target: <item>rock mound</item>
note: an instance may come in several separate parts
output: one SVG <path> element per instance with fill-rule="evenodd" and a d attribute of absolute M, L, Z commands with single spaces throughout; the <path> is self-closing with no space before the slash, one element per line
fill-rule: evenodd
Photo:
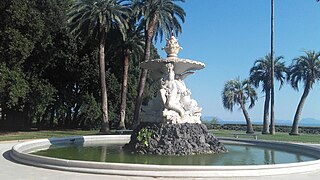
<path fill-rule="evenodd" d="M 132 133 L 130 142 L 124 146 L 125 150 L 133 153 L 146 154 L 171 155 L 184 155 L 199 154 L 222 153 L 227 152 L 227 150 L 223 144 L 216 138 L 210 133 L 208 131 L 205 125 L 201 124 L 194 123 L 174 124 L 150 123 L 143 123 L 138 126 Z"/>

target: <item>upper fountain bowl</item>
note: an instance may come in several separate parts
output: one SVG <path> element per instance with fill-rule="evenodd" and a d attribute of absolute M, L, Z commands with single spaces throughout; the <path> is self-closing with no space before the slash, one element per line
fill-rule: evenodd
<path fill-rule="evenodd" d="M 143 62 L 140 64 L 142 68 L 151 70 L 154 72 L 151 74 L 154 74 L 153 79 L 157 79 L 160 78 L 164 71 L 166 71 L 165 66 L 165 64 L 169 63 L 173 63 L 174 67 L 174 71 L 176 75 L 181 75 L 187 72 L 198 70 L 205 68 L 205 64 L 200 62 L 187 59 L 183 59 L 176 57 L 168 57 L 170 58 L 160 59 L 156 59 L 148 61 Z"/>
<path fill-rule="evenodd" d="M 178 54 L 181 49 L 182 51 L 182 47 L 179 46 L 178 41 L 174 36 L 171 36 L 171 38 L 167 39 L 166 46 L 161 49 L 164 49 L 167 54 L 167 58 L 161 59 L 155 59 L 148 61 L 143 62 L 140 64 L 141 68 L 148 69 L 152 71 L 151 75 L 153 79 L 159 79 L 163 75 L 166 70 L 165 64 L 172 63 L 174 67 L 174 71 L 177 76 L 182 75 L 186 73 L 190 74 L 190 71 L 200 70 L 204 68 L 205 68 L 205 64 L 200 62 L 187 59 L 179 58 L 178 59 Z"/>

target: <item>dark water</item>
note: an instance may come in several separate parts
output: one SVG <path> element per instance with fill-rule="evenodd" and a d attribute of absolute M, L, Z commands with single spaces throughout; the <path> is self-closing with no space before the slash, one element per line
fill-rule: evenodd
<path fill-rule="evenodd" d="M 171 156 L 149 155 L 141 155 L 133 154 L 122 151 L 123 144 L 113 144 L 101 146 L 96 146 L 84 147 L 80 144 L 75 144 L 67 147 L 63 146 L 53 146 L 49 149 L 32 153 L 38 155 L 65 159 L 76 160 L 104 162 L 128 163 L 147 164 L 170 165 L 254 165 L 275 164 L 301 162 L 315 160 L 315 158 L 301 154 L 272 149 L 246 145 L 225 145 L 229 152 L 222 154 L 199 155 L 179 156 Z"/>

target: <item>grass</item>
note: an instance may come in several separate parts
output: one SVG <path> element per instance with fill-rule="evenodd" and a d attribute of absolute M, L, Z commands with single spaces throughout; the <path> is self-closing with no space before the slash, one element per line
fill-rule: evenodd
<path fill-rule="evenodd" d="M 274 135 L 266 134 L 262 134 L 260 132 L 256 132 L 256 134 L 260 134 L 258 137 L 258 140 L 266 140 L 281 141 L 290 142 L 309 143 L 313 143 L 320 144 L 320 135 L 318 134 L 302 134 L 295 136 L 291 136 L 287 133 L 282 133 L 278 132 Z M 221 130 L 210 130 L 211 134 L 212 133 L 217 137 L 234 137 L 233 134 L 236 133 L 241 133 L 245 134 L 245 131 L 241 131 Z M 249 138 L 253 139 L 253 137 L 249 136 L 247 137 L 243 136 L 243 138 Z"/>
<path fill-rule="evenodd" d="M 0 132 L 0 141 L 20 140 L 31 139 L 53 138 L 54 137 L 58 138 L 61 137 L 75 136 L 90 135 L 95 135 L 99 134 L 99 130 L 84 131 L 86 130 L 58 130 L 52 131 L 49 130 L 45 131 L 29 131 L 23 132 L 25 131 L 13 132 Z M 288 133 L 280 133 L 278 132 L 274 135 L 267 135 L 259 133 L 261 132 L 256 132 L 257 134 L 261 134 L 261 135 L 258 136 L 258 140 L 272 140 L 277 141 L 296 142 L 311 143 L 315 143 L 320 144 L 320 135 L 318 134 L 301 134 L 298 136 L 289 136 Z M 246 133 L 243 131 L 219 130 L 210 130 L 211 134 L 212 133 L 217 137 L 234 137 L 233 134 L 236 133 Z M 240 138 L 248 138 L 252 139 L 254 138 L 249 136 L 247 137 L 244 136 Z"/>
<path fill-rule="evenodd" d="M 90 131 L 78 130 L 52 130 L 48 130 L 46 131 L 28 131 L 8 132 L 0 132 L 0 141 L 20 140 L 31 139 L 36 139 L 51 138 L 55 137 L 57 138 L 62 137 L 75 136 L 90 135 L 94 135 L 99 133 L 99 131 L 95 130 Z"/>

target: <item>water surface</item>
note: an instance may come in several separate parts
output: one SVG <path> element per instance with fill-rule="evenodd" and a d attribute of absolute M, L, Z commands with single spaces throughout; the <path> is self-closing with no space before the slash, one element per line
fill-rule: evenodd
<path fill-rule="evenodd" d="M 94 145 L 87 147 L 83 147 L 80 143 L 67 146 L 51 146 L 49 150 L 44 150 L 32 153 L 38 155 L 65 159 L 76 160 L 104 162 L 127 163 L 147 164 L 170 165 L 242 165 L 254 165 L 277 164 L 309 161 L 317 159 L 300 153 L 296 153 L 280 150 L 247 145 L 236 145 L 224 144 L 229 151 L 228 153 L 203 155 L 170 156 L 162 155 L 143 155 L 127 153 L 122 150 L 123 144 L 111 144 L 100 146 Z"/>

